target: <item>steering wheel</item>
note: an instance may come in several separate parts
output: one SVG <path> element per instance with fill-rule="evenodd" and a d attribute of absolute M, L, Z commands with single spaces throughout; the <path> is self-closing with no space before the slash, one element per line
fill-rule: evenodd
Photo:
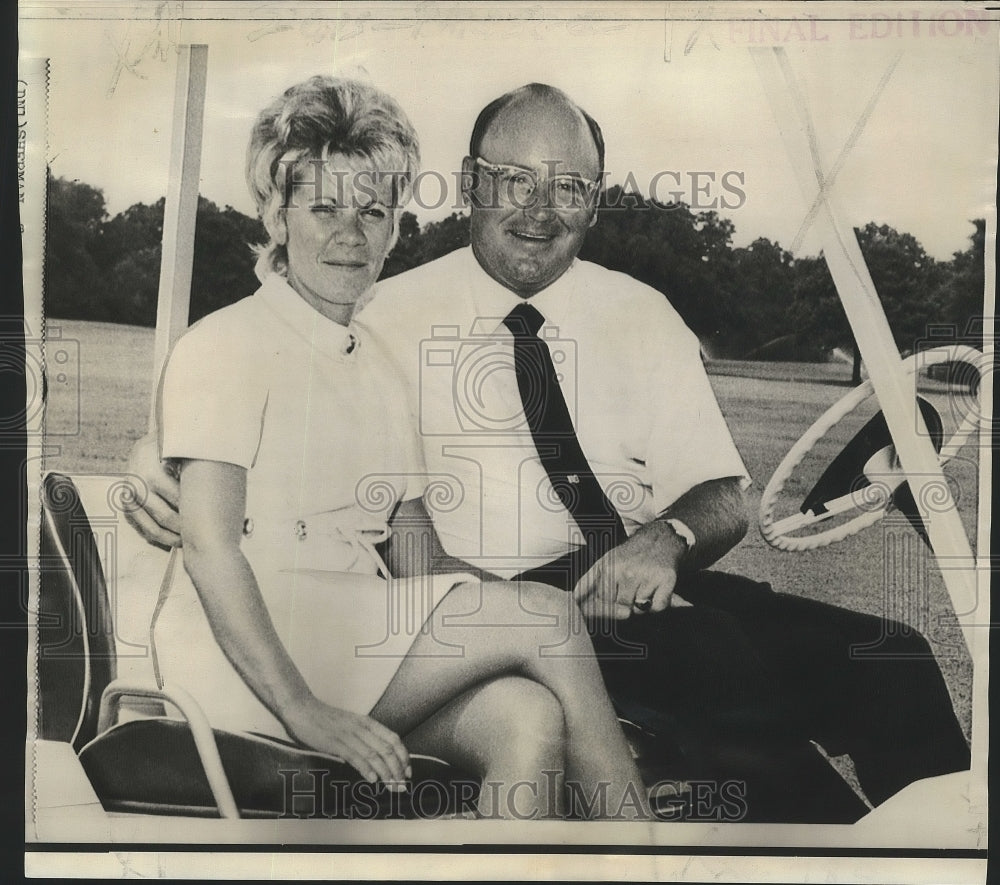
<path fill-rule="evenodd" d="M 759 528 L 765 540 L 777 549 L 793 552 L 815 549 L 839 542 L 878 522 L 893 503 L 893 492 L 907 480 L 895 456 L 894 446 L 890 444 L 871 454 L 861 471 L 865 476 L 846 494 L 812 506 L 782 519 L 775 520 L 774 512 L 777 499 L 792 473 L 812 448 L 837 424 L 853 412 L 875 392 L 869 379 L 854 389 L 825 412 L 791 448 L 775 471 L 763 492 L 759 512 Z M 904 370 L 911 376 L 920 368 L 948 362 L 958 362 L 974 366 L 981 372 L 982 353 L 974 348 L 956 344 L 940 346 L 915 353 L 902 362 Z M 952 458 L 978 429 L 980 422 L 978 410 L 970 409 L 963 417 L 954 434 L 939 450 L 939 458 L 942 465 Z M 822 532 L 796 537 L 790 534 L 852 510 L 861 510 L 859 514 L 845 523 Z M 926 404 L 938 422 L 936 412 Z"/>

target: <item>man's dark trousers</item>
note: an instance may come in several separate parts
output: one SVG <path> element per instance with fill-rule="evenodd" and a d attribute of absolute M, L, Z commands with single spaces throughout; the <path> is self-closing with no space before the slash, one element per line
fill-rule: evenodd
<path fill-rule="evenodd" d="M 772 590 L 770 585 L 723 572 L 703 571 L 682 575 L 675 592 L 693 605 L 636 615 L 607 627 L 593 624 L 590 630 L 610 695 L 623 716 L 660 735 L 678 758 L 678 770 L 689 777 L 746 777 L 747 821 L 807 819 L 849 823 L 868 810 L 809 742 L 816 741 L 829 755 L 850 754 L 864 793 L 875 806 L 914 780 L 967 769 L 971 757 L 943 678 L 926 640 L 916 631 L 895 622 Z M 522 575 L 566 588 L 572 577 L 542 570 Z"/>

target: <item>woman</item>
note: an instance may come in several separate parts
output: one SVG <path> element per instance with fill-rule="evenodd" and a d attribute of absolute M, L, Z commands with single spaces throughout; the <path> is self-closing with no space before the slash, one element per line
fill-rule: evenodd
<path fill-rule="evenodd" d="M 176 343 L 161 391 L 162 455 L 179 464 L 184 563 L 194 587 L 175 587 L 155 628 L 162 673 L 200 696 L 215 725 L 290 736 L 306 746 L 342 757 L 367 778 L 400 789 L 409 772 L 408 752 L 429 752 L 476 770 L 487 781 L 536 785 L 498 802 L 501 815 L 556 816 L 566 813 L 650 815 L 641 782 L 606 693 L 589 643 L 567 595 L 541 585 L 480 584 L 467 574 L 388 580 L 374 545 L 387 537 L 387 522 L 397 502 L 422 495 L 421 468 L 397 382 L 374 346 L 349 325 L 355 305 L 373 285 L 398 233 L 398 220 L 419 162 L 416 136 L 404 114 L 390 97 L 357 82 L 318 76 L 291 88 L 259 115 L 248 151 L 247 177 L 270 239 L 257 264 L 262 285 L 256 294 L 205 318 Z M 607 804 L 573 809 L 571 782 L 585 795 L 606 784 Z M 566 782 L 550 803 L 552 771 Z"/>

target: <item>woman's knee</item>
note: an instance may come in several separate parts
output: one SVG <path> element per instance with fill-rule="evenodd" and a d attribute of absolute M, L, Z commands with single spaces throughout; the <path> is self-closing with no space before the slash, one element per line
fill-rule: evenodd
<path fill-rule="evenodd" d="M 514 676 L 495 680 L 488 686 L 491 715 L 490 732 L 493 737 L 492 744 L 494 761 L 507 765 L 512 762 L 522 766 L 533 767 L 551 764 L 560 765 L 563 757 L 566 731 L 562 706 L 554 694 L 541 684 L 530 679 Z"/>
<path fill-rule="evenodd" d="M 527 662 L 537 665 L 539 657 L 553 657 L 561 650 L 576 657 L 592 651 L 589 634 L 578 607 L 570 594 L 547 585 L 530 582 L 498 582 L 478 584 L 463 584 L 453 589 L 435 612 L 443 639 L 446 630 L 474 630 L 478 649 L 508 656 L 519 672 Z"/>
<path fill-rule="evenodd" d="M 509 597 L 514 599 L 519 610 L 525 614 L 528 623 L 551 627 L 554 632 L 564 632 L 571 627 L 579 630 L 582 620 L 582 615 L 572 594 L 546 584 L 534 582 L 513 582 L 506 585 Z"/>
<path fill-rule="evenodd" d="M 562 628 L 581 616 L 572 595 L 546 584 L 531 582 L 515 582 L 499 581 L 481 584 L 480 592 L 480 609 L 483 616 L 496 617 L 494 623 L 530 627 Z"/>

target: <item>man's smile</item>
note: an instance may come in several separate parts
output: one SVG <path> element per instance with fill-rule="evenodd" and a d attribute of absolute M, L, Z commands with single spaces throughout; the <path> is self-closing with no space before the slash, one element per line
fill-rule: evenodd
<path fill-rule="evenodd" d="M 555 234 L 539 232 L 514 230 L 507 232 L 513 237 L 521 242 L 530 243 L 547 243 L 555 239 Z"/>

